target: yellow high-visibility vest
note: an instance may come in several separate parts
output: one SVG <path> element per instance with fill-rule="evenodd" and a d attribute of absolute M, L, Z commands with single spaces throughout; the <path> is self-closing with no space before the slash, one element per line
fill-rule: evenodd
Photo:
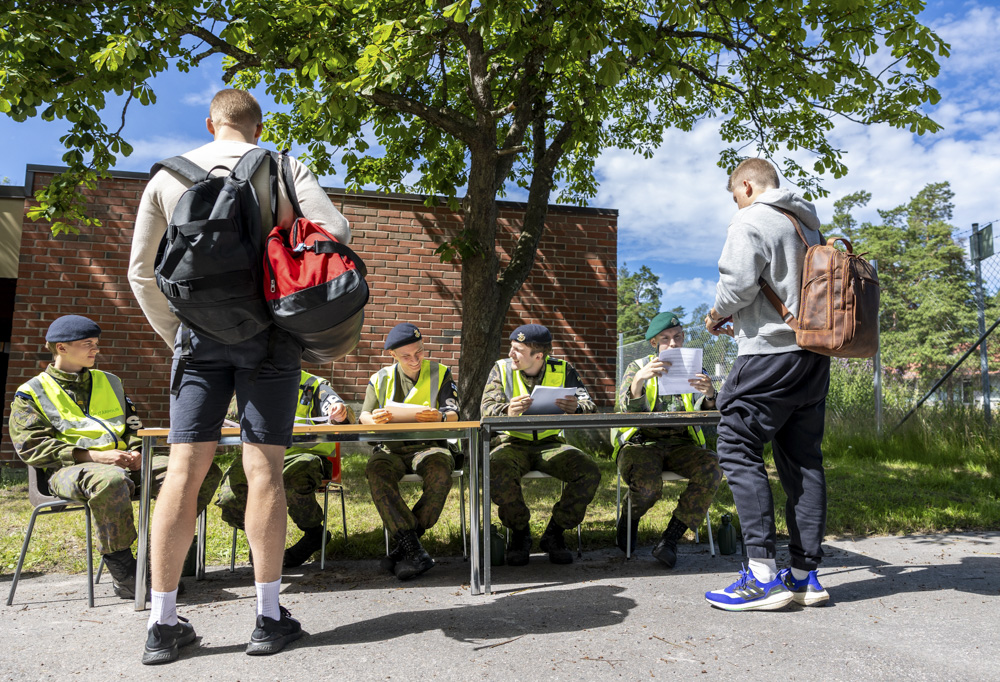
<path fill-rule="evenodd" d="M 30 395 L 38 408 L 58 432 L 58 439 L 81 449 L 96 450 L 126 449 L 124 438 L 126 427 L 126 399 L 120 379 L 114 375 L 97 370 L 89 370 L 91 377 L 91 390 L 87 413 L 78 405 L 50 374 L 43 373 L 20 386 L 18 391 Z"/>
<path fill-rule="evenodd" d="M 513 370 L 513 360 L 507 358 L 496 362 L 500 370 L 502 384 L 509 403 L 513 398 L 530 393 L 525 385 L 520 370 Z M 551 387 L 565 387 L 567 372 L 567 364 L 565 360 L 553 359 L 546 355 L 544 362 L 544 374 L 540 385 Z M 563 433 L 559 428 L 536 432 L 529 432 L 507 431 L 508 435 L 527 440 L 539 440 Z"/>
<path fill-rule="evenodd" d="M 620 448 L 640 429 L 637 427 L 630 427 L 626 428 L 611 428 L 611 440 L 614 446 L 614 456 L 616 457 Z M 651 413 L 655 406 L 658 394 L 658 377 L 654 375 L 651 379 L 646 382 L 644 394 L 647 402 L 647 408 Z M 694 441 L 704 447 L 706 442 L 702 428 L 689 426 L 688 431 Z M 686 411 L 694 411 L 694 404 L 693 393 L 680 394 Z M 638 367 L 641 368 L 657 356 L 651 355 L 646 358 L 637 360 Z"/>

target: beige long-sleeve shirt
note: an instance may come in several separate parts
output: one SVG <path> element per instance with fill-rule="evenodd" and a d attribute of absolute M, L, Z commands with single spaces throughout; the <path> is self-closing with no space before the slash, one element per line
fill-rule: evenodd
<path fill-rule="evenodd" d="M 180 322 L 170 310 L 166 298 L 156 284 L 154 270 L 157 251 L 174 208 L 190 183 L 174 171 L 162 168 L 147 184 L 138 209 L 134 231 L 128 276 L 131 287 L 142 310 L 154 329 L 172 349 L 176 332 Z M 291 159 L 292 179 L 302 212 L 308 219 L 324 228 L 343 244 L 349 244 L 351 236 L 349 223 L 334 206 L 312 173 L 296 159 Z M 251 180 L 261 205 L 262 244 L 275 223 L 288 228 L 294 221 L 294 211 L 283 182 L 278 182 L 277 221 L 271 219 L 267 163 L 263 164 Z M 241 156 L 257 146 L 249 143 L 224 140 L 211 142 L 182 155 L 205 170 L 218 166 L 232 169 Z M 222 169 L 217 169 L 216 174 L 227 173 Z"/>

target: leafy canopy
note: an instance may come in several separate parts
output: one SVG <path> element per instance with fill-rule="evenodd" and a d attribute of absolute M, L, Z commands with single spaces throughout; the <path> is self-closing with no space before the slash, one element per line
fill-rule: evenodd
<path fill-rule="evenodd" d="M 110 93 L 126 97 L 126 105 L 154 103 L 153 76 L 171 69 L 186 71 L 212 55 L 225 54 L 225 79 L 240 87 L 262 84 L 284 111 L 271 116 L 265 138 L 280 145 L 304 144 L 313 169 L 322 176 L 343 162 L 347 185 L 411 190 L 446 197 L 455 208 L 493 199 L 515 185 L 540 198 L 557 186 L 560 200 L 584 202 L 597 191 L 593 161 L 604 148 L 618 147 L 649 156 L 670 126 L 688 131 L 699 118 L 722 117 L 722 138 L 732 145 L 718 162 L 727 168 L 754 148 L 771 157 L 799 148 L 815 153 L 813 167 L 805 169 L 789 158 L 777 159 L 785 174 L 813 194 L 823 193 L 813 173 L 845 174 L 840 152 L 825 138 L 838 116 L 865 123 L 885 122 L 921 134 L 939 129 L 919 108 L 939 99 L 930 83 L 948 46 L 916 20 L 922 0 L 605 0 L 502 0 L 439 2 L 432 0 L 194 0 L 46 2 L 11 0 L 0 9 L 0 111 L 19 121 L 36 116 L 65 119 L 72 126 L 63 139 L 69 172 L 41 191 L 32 218 L 53 221 L 56 232 L 92 223 L 75 188 L 90 183 L 131 150 L 117 117 L 101 117 Z M 472 255 L 491 246 L 482 236 L 468 232 L 445 247 L 445 255 Z M 883 68 L 869 67 L 878 51 Z"/>

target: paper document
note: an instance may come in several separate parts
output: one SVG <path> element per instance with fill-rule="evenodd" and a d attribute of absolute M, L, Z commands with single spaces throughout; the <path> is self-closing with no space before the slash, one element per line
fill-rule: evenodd
<path fill-rule="evenodd" d="M 392 422 L 417 422 L 416 415 L 420 412 L 432 409 L 424 405 L 414 405 L 388 400 L 385 407 L 392 415 Z"/>
<path fill-rule="evenodd" d="M 576 395 L 576 387 L 569 388 L 542 386 L 535 386 L 530 396 L 533 401 L 529 408 L 522 413 L 525 415 L 545 415 L 560 414 L 564 412 L 554 403 L 558 399 L 564 399 L 572 397 Z"/>
<path fill-rule="evenodd" d="M 703 352 L 702 348 L 675 348 L 663 350 L 659 354 L 659 360 L 671 363 L 667 372 L 658 377 L 658 391 L 660 395 L 667 395 L 691 393 L 696 391 L 688 382 L 702 371 Z"/>

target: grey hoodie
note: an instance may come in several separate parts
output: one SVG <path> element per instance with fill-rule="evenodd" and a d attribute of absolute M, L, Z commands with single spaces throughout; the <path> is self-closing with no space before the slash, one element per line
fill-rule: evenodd
<path fill-rule="evenodd" d="M 795 341 L 795 334 L 759 289 L 758 278 L 763 277 L 794 315 L 798 314 L 801 270 L 806 250 L 791 221 L 777 207 L 796 216 L 810 245 L 818 244 L 820 223 L 814 205 L 787 189 L 768 189 L 749 206 L 737 212 L 730 223 L 719 263 L 720 278 L 714 307 L 718 315 L 733 317 L 739 355 L 772 354 L 800 350 Z"/>

